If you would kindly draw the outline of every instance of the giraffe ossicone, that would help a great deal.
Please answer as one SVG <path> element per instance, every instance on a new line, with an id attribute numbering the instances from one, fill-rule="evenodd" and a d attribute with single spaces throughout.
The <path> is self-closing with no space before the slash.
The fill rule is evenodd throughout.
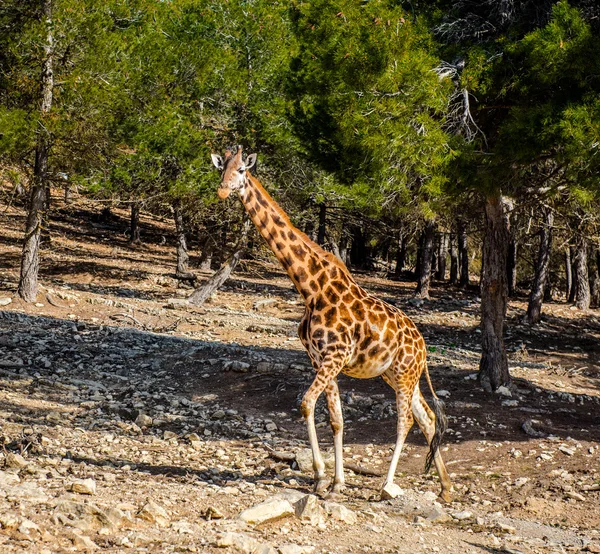
<path id="1" fill-rule="evenodd" d="M 396 392 L 397 420 L 397 438 L 392 458 L 383 487 L 388 488 L 393 482 L 404 441 L 415 419 L 430 445 L 426 461 L 426 471 L 434 463 L 441 483 L 440 498 L 449 502 L 452 485 L 440 453 L 440 444 L 447 425 L 442 403 L 435 394 L 427 368 L 425 341 L 413 322 L 397 308 L 373 296 L 358 285 L 344 264 L 331 253 L 324 250 L 293 225 L 287 215 L 249 170 L 256 163 L 256 154 L 243 158 L 242 146 L 234 152 L 227 150 L 224 157 L 212 154 L 212 161 L 222 174 L 218 194 L 224 200 L 232 191 L 237 192 L 250 217 L 304 299 L 305 311 L 299 325 L 299 336 L 311 360 L 316 376 L 302 399 L 301 412 L 306 421 L 315 474 L 315 488 L 318 493 L 326 490 L 329 484 L 318 443 L 314 414 L 316 400 L 324 391 L 327 400 L 334 439 L 335 471 L 332 492 L 339 493 L 344 489 L 343 455 L 343 421 L 337 377 L 340 373 L 357 378 L 382 377 Z M 433 410 L 426 402 L 419 388 L 419 381 L 423 372 L 433 396 Z"/>

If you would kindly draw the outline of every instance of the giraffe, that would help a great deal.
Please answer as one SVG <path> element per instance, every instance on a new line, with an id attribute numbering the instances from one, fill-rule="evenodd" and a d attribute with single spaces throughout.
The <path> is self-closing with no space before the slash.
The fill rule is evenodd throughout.
<path id="1" fill-rule="evenodd" d="M 426 461 L 426 472 L 434 462 L 441 482 L 440 499 L 450 502 L 452 485 L 440 453 L 439 447 L 446 425 L 442 402 L 435 393 L 426 365 L 426 351 L 424 339 L 411 320 L 397 308 L 373 296 L 358 285 L 346 267 L 337 257 L 323 249 L 294 226 L 287 215 L 250 171 L 256 161 L 256 153 L 243 158 L 242 147 L 238 145 L 236 153 L 226 150 L 224 158 L 212 153 L 212 161 L 222 175 L 217 195 L 224 200 L 233 191 L 237 192 L 250 217 L 278 259 L 304 300 L 305 311 L 299 325 L 299 337 L 311 360 L 315 373 L 315 378 L 303 397 L 300 409 L 306 422 L 313 459 L 316 492 L 324 493 L 329 485 L 318 443 L 314 414 L 317 398 L 325 392 L 334 442 L 335 468 L 331 494 L 339 494 L 344 488 L 343 455 L 343 421 L 337 377 L 340 373 L 356 378 L 369 378 L 380 376 L 395 391 L 397 411 L 397 436 L 392 458 L 382 489 L 382 498 L 387 486 L 392 485 L 404 441 L 415 419 L 430 445 Z M 433 411 L 427 404 L 419 388 L 419 381 L 423 371 L 433 396 Z"/>

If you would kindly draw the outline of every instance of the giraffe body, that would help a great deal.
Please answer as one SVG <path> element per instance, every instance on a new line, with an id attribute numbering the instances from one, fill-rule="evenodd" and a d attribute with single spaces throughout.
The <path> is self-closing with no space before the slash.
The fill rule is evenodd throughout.
<path id="1" fill-rule="evenodd" d="M 355 378 L 381 377 L 395 390 L 398 416 L 396 444 L 384 486 L 393 482 L 403 443 L 415 418 L 430 444 L 427 467 L 434 461 L 442 486 L 440 497 L 447 502 L 450 498 L 451 484 L 439 451 L 439 444 L 445 428 L 442 404 L 436 397 L 427 371 L 425 341 L 413 322 L 397 308 L 371 295 L 357 284 L 343 263 L 332 254 L 324 250 L 293 226 L 287 215 L 274 201 L 256 178 L 248 171 L 255 161 L 255 154 L 243 159 L 239 146 L 236 155 L 226 151 L 225 160 L 213 154 L 213 162 L 223 173 L 218 195 L 223 199 L 236 190 L 253 221 L 275 254 L 304 299 L 305 312 L 299 325 L 299 336 L 312 362 L 316 377 L 302 399 L 301 412 L 306 420 L 312 453 L 317 492 L 325 490 L 328 484 L 318 443 L 313 411 L 318 397 L 325 391 L 334 436 L 335 468 L 333 492 L 340 492 L 344 486 L 342 438 L 343 422 L 337 378 L 340 372 Z M 434 398 L 434 411 L 427 405 L 419 389 L 419 380 L 424 371 Z"/>

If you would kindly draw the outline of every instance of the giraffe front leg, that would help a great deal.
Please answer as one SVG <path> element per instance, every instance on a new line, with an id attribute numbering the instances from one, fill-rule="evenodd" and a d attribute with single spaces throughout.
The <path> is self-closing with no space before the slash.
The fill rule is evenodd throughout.
<path id="1" fill-rule="evenodd" d="M 315 492 L 320 493 L 324 492 L 328 488 L 329 482 L 325 473 L 325 467 L 319 447 L 318 440 L 314 418 L 315 405 L 318 398 L 325 388 L 326 384 L 318 375 L 305 394 L 302 401 L 300 409 L 303 416 L 306 421 L 310 446 L 312 451 L 313 459 L 313 466 L 315 477 Z"/>
<path id="2" fill-rule="evenodd" d="M 335 468 L 335 474 L 332 493 L 337 494 L 341 493 L 345 487 L 345 481 L 343 467 L 343 416 L 341 408 L 341 402 L 337 383 L 337 379 L 333 378 L 325 389 L 330 416 L 330 422 L 333 434 L 334 440 Z"/>
<path id="3" fill-rule="evenodd" d="M 338 413 L 341 421 L 341 408 L 337 386 L 336 378 L 340 371 L 347 353 L 344 348 L 328 351 L 319 362 L 313 361 L 316 372 L 315 379 L 305 394 L 301 406 L 301 412 L 307 422 L 308 434 L 313 456 L 313 465 L 315 473 L 315 492 L 322 492 L 327 489 L 329 483 L 325 475 L 325 468 L 319 448 L 314 417 L 315 406 L 318 398 L 333 382 L 335 389 L 331 389 L 331 394 L 335 390 L 337 397 L 337 407 L 334 401 L 333 413 Z M 335 445 L 336 451 L 336 479 L 341 481 L 343 487 L 343 463 L 341 453 L 341 432 L 342 428 L 340 425 Z M 328 391 L 327 396 L 329 401 L 330 395 Z"/>

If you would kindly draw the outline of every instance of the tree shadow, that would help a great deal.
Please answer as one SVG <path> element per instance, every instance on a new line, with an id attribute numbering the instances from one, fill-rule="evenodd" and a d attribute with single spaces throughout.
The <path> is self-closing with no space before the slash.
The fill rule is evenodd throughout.
<path id="1" fill-rule="evenodd" d="M 141 400 L 135 395 L 142 383 L 149 396 L 141 399 L 149 412 L 156 412 L 150 395 L 156 395 L 167 405 L 170 397 L 184 398 L 208 414 L 217 409 L 235 409 L 244 421 L 272 419 L 285 430 L 284 435 L 305 441 L 306 431 L 298 410 L 299 402 L 314 377 L 304 350 L 234 345 L 190 339 L 113 326 L 85 326 L 76 332 L 71 321 L 0 311 L 0 341 L 4 360 L 29 359 L 31 364 L 23 366 L 23 376 L 33 380 L 29 387 L 32 393 L 41 388 L 47 401 L 61 403 L 72 409 L 90 396 L 94 388 L 108 391 L 110 398 L 103 398 L 95 408 L 116 421 L 132 421 L 140 411 L 132 407 Z M 453 353 L 449 348 L 447 358 L 431 360 L 430 370 L 436 390 L 448 390 L 447 410 L 452 431 L 446 437 L 453 444 L 482 440 L 512 442 L 534 440 L 522 430 L 523 423 L 531 418 L 539 420 L 538 429 L 547 435 L 586 441 L 600 441 L 599 397 L 545 389 L 526 379 L 516 379 L 518 397 L 513 405 L 506 405 L 506 397 L 482 391 L 476 381 L 465 378 L 477 368 L 459 370 L 448 367 Z M 340 374 L 339 381 L 346 421 L 346 442 L 361 444 L 394 442 L 396 421 L 393 391 L 380 379 L 353 379 Z M 251 423 L 229 428 L 219 421 L 190 416 L 194 425 L 238 439 L 247 439 L 252 429 Z M 69 401 L 63 388 L 53 389 L 51 383 L 61 383 L 61 375 L 83 387 L 77 401 Z M 328 444 L 331 440 L 326 409 L 323 402 L 317 410 L 317 420 L 324 424 L 319 433 Z M 49 424 L 25 411 L 19 416 L 38 425 Z M 408 436 L 408 444 L 425 445 L 420 432 Z M 20 374 L 5 370 L 2 380 L 22 379 Z M 427 398 L 430 394 L 423 379 L 420 386 Z M 121 412 L 113 406 L 116 401 L 127 408 Z M 181 426 L 169 424 L 173 428 L 180 432 Z M 16 407 L 7 407 L 7 411 L 16 411 Z M 461 427 L 469 419 L 473 424 Z M 37 341 L 32 354 L 32 341 Z"/>

